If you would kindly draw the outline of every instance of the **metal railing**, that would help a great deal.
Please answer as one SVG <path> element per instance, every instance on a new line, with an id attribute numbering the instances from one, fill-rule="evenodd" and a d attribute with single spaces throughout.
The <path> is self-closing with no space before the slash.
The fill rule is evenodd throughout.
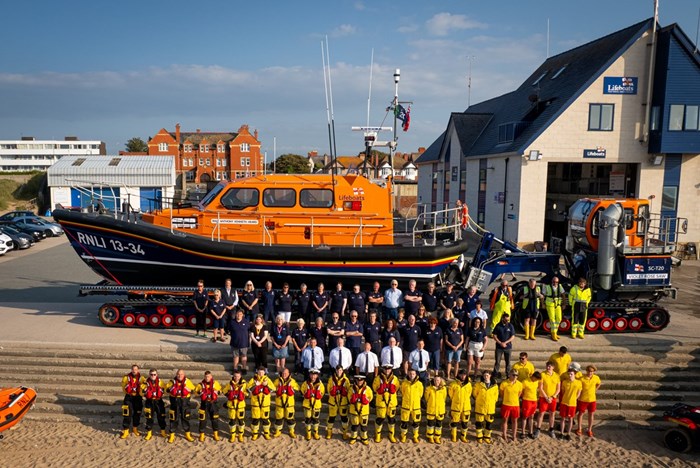
<path id="1" fill-rule="evenodd" d="M 414 223 L 412 231 L 413 243 L 414 248 L 418 239 L 424 240 L 425 245 L 435 246 L 439 237 L 439 233 L 448 233 L 451 240 L 456 241 L 461 239 L 462 230 L 461 227 L 461 221 L 459 213 L 460 208 L 450 208 L 428 212 L 424 212 L 418 215 Z M 421 221 L 423 222 L 423 227 L 419 228 Z"/>

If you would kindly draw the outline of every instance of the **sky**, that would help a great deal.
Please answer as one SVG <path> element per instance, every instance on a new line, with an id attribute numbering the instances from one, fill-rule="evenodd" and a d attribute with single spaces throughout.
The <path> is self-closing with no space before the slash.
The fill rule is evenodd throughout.
<path id="1" fill-rule="evenodd" d="M 450 113 L 464 111 L 469 101 L 473 104 L 514 90 L 548 57 L 602 37 L 653 16 L 653 0 L 588 0 L 584 1 L 516 0 L 493 1 L 473 0 L 412 0 L 200 1 L 123 0 L 1 1 L 4 22 L 0 32 L 0 140 L 32 136 L 38 139 L 61 139 L 68 135 L 106 142 L 108 154 L 116 154 L 132 136 L 146 140 L 163 128 L 174 132 L 176 122 L 186 131 L 236 131 L 244 123 L 257 130 L 268 160 L 285 153 L 329 152 L 328 123 L 320 42 L 328 38 L 337 155 L 356 154 L 364 149 L 363 136 L 350 128 L 367 124 L 371 58 L 373 53 L 369 125 L 394 125 L 386 110 L 394 94 L 393 70 L 400 68 L 399 100 L 411 102 L 411 125 L 407 132 L 399 131 L 398 152 L 413 152 L 430 145 L 445 129 Z M 696 41 L 700 3 L 696 0 L 660 0 L 659 21 L 662 27 L 677 22 L 692 41 Z M 378 139 L 390 140 L 390 133 L 382 133 Z M 471 93 L 467 86 L 471 67 Z"/>

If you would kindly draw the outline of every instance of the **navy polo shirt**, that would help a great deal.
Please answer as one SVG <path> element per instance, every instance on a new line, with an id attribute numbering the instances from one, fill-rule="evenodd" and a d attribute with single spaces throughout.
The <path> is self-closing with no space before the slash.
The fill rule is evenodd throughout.
<path id="1" fill-rule="evenodd" d="M 281 327 L 274 325 L 269 331 L 270 335 L 275 343 L 278 345 L 283 345 L 286 339 L 289 335 L 289 331 L 287 326 L 283 324 Z"/>
<path id="2" fill-rule="evenodd" d="M 364 329 L 364 338 L 366 342 L 373 343 L 377 342 L 381 340 L 381 326 L 379 322 L 376 322 L 373 324 L 366 322 L 363 327 Z"/>
<path id="3" fill-rule="evenodd" d="M 451 309 L 455 307 L 456 301 L 458 297 L 458 295 L 454 290 L 451 292 L 444 291 L 441 296 L 441 301 L 444 306 L 449 309 Z"/>
<path id="4" fill-rule="evenodd" d="M 277 295 L 278 308 L 278 312 L 292 312 L 292 302 L 293 298 L 290 292 L 285 293 L 280 291 Z"/>
<path id="5" fill-rule="evenodd" d="M 303 316 L 307 316 L 310 302 L 311 298 L 311 294 L 308 290 L 304 292 L 299 292 L 296 297 L 297 304 L 298 306 L 298 310 L 299 314 Z"/>
<path id="6" fill-rule="evenodd" d="M 229 330 L 231 337 L 230 346 L 235 349 L 248 348 L 250 344 L 249 336 L 250 322 L 244 317 L 240 322 L 234 319 L 229 323 Z"/>
<path id="7" fill-rule="evenodd" d="M 366 295 L 362 291 L 355 293 L 353 290 L 348 296 L 348 310 L 350 311 L 354 310 L 360 313 L 364 313 L 366 306 Z"/>
<path id="8" fill-rule="evenodd" d="M 432 353 L 440 350 L 440 341 L 443 337 L 443 332 L 438 326 L 433 330 L 427 329 L 423 335 L 423 337 L 425 344 L 425 350 Z"/>
<path id="9" fill-rule="evenodd" d="M 327 324 L 326 329 L 336 331 L 344 330 L 344 326 L 343 322 L 339 321 L 336 323 L 331 322 Z M 331 350 L 337 348 L 337 341 L 338 337 L 328 334 L 328 339 L 329 343 L 328 348 Z"/>
<path id="10" fill-rule="evenodd" d="M 421 298 L 421 301 L 414 302 L 409 300 L 404 300 L 404 308 L 406 316 L 411 315 L 417 315 L 419 309 L 422 301 L 422 293 L 417 290 L 412 291 L 408 290 L 404 292 L 404 297 L 416 297 Z"/>
<path id="11" fill-rule="evenodd" d="M 291 338 L 299 348 L 302 348 L 309 339 L 309 335 L 308 331 L 304 328 L 299 329 L 298 327 L 291 331 Z"/>
<path id="12" fill-rule="evenodd" d="M 357 331 L 362 335 L 364 331 L 362 324 L 358 320 L 353 324 L 350 320 L 345 323 L 346 340 L 346 344 L 348 348 L 353 348 L 360 349 L 361 345 L 362 336 L 347 336 L 347 332 L 353 332 Z"/>
<path id="13" fill-rule="evenodd" d="M 437 296 L 434 292 L 432 293 L 427 292 L 422 294 L 422 302 L 425 307 L 427 312 L 436 312 L 438 304 L 438 300 Z"/>
<path id="14" fill-rule="evenodd" d="M 325 351 L 327 346 L 326 343 L 327 331 L 325 326 L 320 328 L 313 326 L 309 331 L 309 335 L 316 338 L 318 347 Z"/>
<path id="15" fill-rule="evenodd" d="M 341 312 L 343 306 L 343 302 L 347 299 L 347 292 L 341 289 L 340 291 L 334 290 L 330 295 L 331 303 L 330 308 L 331 306 L 331 312 Z"/>
<path id="16" fill-rule="evenodd" d="M 500 342 L 504 342 L 511 338 L 511 337 L 515 335 L 515 331 L 512 323 L 508 323 L 504 325 L 501 321 L 495 326 L 493 330 L 493 334 Z M 510 342 L 503 349 L 512 349 L 512 342 Z"/>
<path id="17" fill-rule="evenodd" d="M 421 330 L 417 323 L 412 326 L 407 326 L 402 330 L 403 334 L 402 341 L 402 348 L 404 351 L 411 352 L 417 348 L 417 343 L 421 335 Z"/>
<path id="18" fill-rule="evenodd" d="M 445 332 L 446 340 L 453 346 L 458 345 L 461 340 L 463 336 L 463 330 L 459 328 L 455 329 L 450 328 Z"/>

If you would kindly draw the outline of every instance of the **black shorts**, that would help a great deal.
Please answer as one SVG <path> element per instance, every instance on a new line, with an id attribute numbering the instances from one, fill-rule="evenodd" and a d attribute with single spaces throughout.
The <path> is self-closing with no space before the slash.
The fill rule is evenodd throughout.
<path id="1" fill-rule="evenodd" d="M 535 319 L 537 318 L 539 314 L 539 310 L 535 308 L 529 307 L 528 308 L 522 309 L 521 314 L 522 319 Z"/>

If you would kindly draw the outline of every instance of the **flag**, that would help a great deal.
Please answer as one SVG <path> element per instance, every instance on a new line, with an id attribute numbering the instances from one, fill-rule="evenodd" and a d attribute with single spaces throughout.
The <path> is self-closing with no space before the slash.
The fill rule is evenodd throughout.
<path id="1" fill-rule="evenodd" d="M 408 129 L 410 124 L 410 106 L 409 106 L 405 113 L 405 118 L 403 121 L 403 130 L 405 133 Z"/>
<path id="2" fill-rule="evenodd" d="M 406 109 L 398 103 L 394 109 L 394 111 L 395 117 L 405 123 L 406 117 Z"/>
<path id="3" fill-rule="evenodd" d="M 644 270 L 644 269 L 643 265 L 638 264 L 634 264 L 634 271 L 637 272 L 643 272 Z"/>

